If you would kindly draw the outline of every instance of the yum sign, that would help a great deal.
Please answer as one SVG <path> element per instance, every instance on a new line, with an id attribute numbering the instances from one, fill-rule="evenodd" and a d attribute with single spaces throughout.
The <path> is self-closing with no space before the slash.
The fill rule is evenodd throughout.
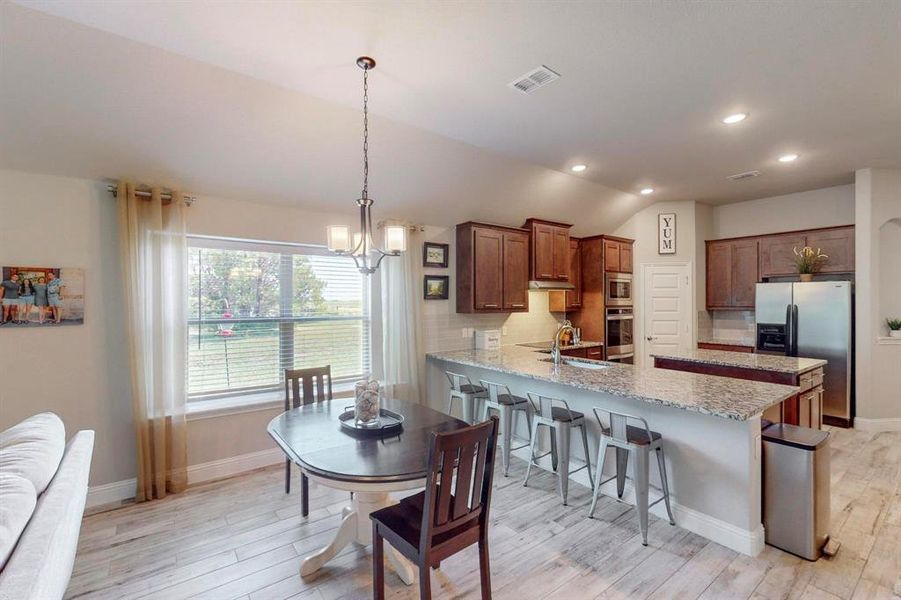
<path id="1" fill-rule="evenodd" d="M 658 254 L 676 254 L 676 213 L 658 214 Z"/>

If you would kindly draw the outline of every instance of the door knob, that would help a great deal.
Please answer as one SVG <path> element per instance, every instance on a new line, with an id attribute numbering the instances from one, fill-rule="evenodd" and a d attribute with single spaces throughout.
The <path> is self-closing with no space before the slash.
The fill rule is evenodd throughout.
<path id="1" fill-rule="evenodd" d="M 652 336 L 647 336 L 646 339 L 648 341 L 652 341 L 656 338 Z"/>

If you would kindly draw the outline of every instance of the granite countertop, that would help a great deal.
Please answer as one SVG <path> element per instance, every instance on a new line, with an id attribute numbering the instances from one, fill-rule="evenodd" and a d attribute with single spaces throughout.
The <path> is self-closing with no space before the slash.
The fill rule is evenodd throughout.
<path id="1" fill-rule="evenodd" d="M 695 349 L 668 353 L 651 354 L 656 358 L 674 359 L 689 362 L 785 373 L 797 375 L 810 370 L 827 364 L 826 360 L 776 355 L 736 352 L 713 350 Z"/>
<path id="2" fill-rule="evenodd" d="M 737 339 L 721 338 L 710 336 L 699 336 L 698 341 L 700 343 L 733 346 L 739 346 L 751 348 L 756 348 L 756 344 L 752 339 L 746 338 Z"/>
<path id="3" fill-rule="evenodd" d="M 583 341 L 577 344 L 560 345 L 561 350 L 567 350 L 588 348 L 603 347 L 604 343 L 602 342 L 588 341 Z M 521 343 L 516 345 L 537 350 L 541 352 L 550 352 L 554 341 L 544 341 L 542 342 Z"/>
<path id="4" fill-rule="evenodd" d="M 798 387 L 712 376 L 655 368 L 639 368 L 632 365 L 616 363 L 605 363 L 609 368 L 597 370 L 584 369 L 563 364 L 555 366 L 531 349 L 518 346 L 504 346 L 496 350 L 466 350 L 428 353 L 428 358 L 510 374 L 574 387 L 734 420 L 747 420 L 798 393 Z M 577 359 L 588 362 L 602 362 Z"/>

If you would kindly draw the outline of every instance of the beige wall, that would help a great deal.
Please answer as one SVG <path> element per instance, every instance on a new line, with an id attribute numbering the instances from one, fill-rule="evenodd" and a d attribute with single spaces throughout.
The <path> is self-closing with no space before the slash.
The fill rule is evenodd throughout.
<path id="1" fill-rule="evenodd" d="M 851 224 L 855 223 L 854 198 L 854 185 L 845 185 L 712 207 L 712 239 L 717 239 Z"/>
<path id="2" fill-rule="evenodd" d="M 0 329 L 0 431 L 37 411 L 54 411 L 62 417 L 70 433 L 85 428 L 97 431 L 91 486 L 134 478 L 135 466 L 130 385 L 120 283 L 116 204 L 102 182 L 0 170 L 0 262 L 84 267 L 86 282 L 86 317 L 84 326 L 40 330 Z M 326 223 L 352 221 L 353 211 L 337 215 L 202 196 L 187 212 L 190 233 L 282 241 L 324 243 Z M 194 465 L 274 447 L 264 428 L 277 409 L 189 420 L 189 464 Z"/>
<path id="3" fill-rule="evenodd" d="M 860 426 L 901 429 L 901 345 L 889 344 L 879 337 L 888 335 L 884 321 L 889 310 L 899 310 L 901 270 L 898 270 L 898 256 L 894 252 L 889 255 L 883 253 L 898 249 L 901 230 L 898 224 L 901 219 L 901 170 L 863 169 L 856 172 L 856 311 L 857 319 L 856 337 L 857 413 Z"/>

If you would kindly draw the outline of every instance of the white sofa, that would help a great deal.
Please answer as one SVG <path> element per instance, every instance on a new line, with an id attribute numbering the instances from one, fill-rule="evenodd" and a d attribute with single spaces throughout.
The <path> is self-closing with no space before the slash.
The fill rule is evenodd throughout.
<path id="1" fill-rule="evenodd" d="M 94 438 L 94 431 L 79 431 L 66 444 L 64 427 L 60 418 L 51 413 L 43 413 L 29 418 L 0 434 L 0 600 L 55 600 L 63 597 L 71 575 L 86 498 Z"/>

